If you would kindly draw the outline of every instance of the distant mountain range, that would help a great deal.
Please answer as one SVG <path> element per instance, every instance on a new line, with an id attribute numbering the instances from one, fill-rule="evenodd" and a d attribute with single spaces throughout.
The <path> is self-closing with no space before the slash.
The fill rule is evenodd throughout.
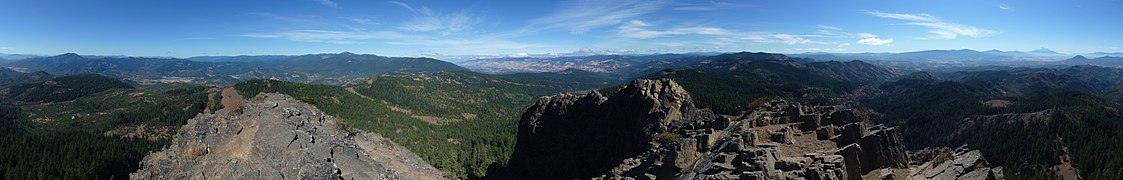
<path id="1" fill-rule="evenodd" d="M 1085 63 L 1064 60 L 1077 55 L 1058 52 L 1045 48 L 1025 52 L 1019 51 L 1004 51 L 998 50 L 978 51 L 969 49 L 951 50 L 932 50 L 896 53 L 836 53 L 816 52 L 792 54 L 785 54 L 790 58 L 799 58 L 806 62 L 815 61 L 843 61 L 860 60 L 881 65 L 901 67 L 908 69 L 935 70 L 946 68 L 954 68 L 997 65 L 1006 66 L 1034 66 L 1077 65 Z M 697 62 L 717 62 L 725 56 L 750 55 L 742 53 L 689 53 L 684 54 L 624 55 L 606 55 L 551 57 L 509 57 L 471 60 L 457 63 L 459 65 L 475 71 L 490 73 L 545 72 L 553 72 L 573 68 L 587 71 L 612 74 L 626 74 L 630 72 L 652 72 L 649 68 L 674 68 Z M 1123 53 L 1092 53 L 1087 56 L 1098 57 L 1123 55 Z M 1114 66 L 1110 63 L 1100 63 L 1109 66 Z"/>
<path id="2" fill-rule="evenodd" d="M 5 60 L 14 60 L 25 59 L 29 58 L 42 57 L 37 55 L 17 54 L 8 54 L 0 53 L 0 62 L 2 62 Z"/>
<path id="3" fill-rule="evenodd" d="M 362 55 L 345 52 L 336 54 L 313 54 L 297 56 L 249 56 L 215 57 L 187 59 L 165 58 L 130 57 L 86 56 L 69 53 L 56 56 L 32 58 L 8 62 L 3 62 L 2 66 L 23 68 L 32 71 L 45 71 L 52 74 L 68 74 L 95 73 L 142 83 L 185 83 L 215 85 L 228 85 L 250 79 L 271 79 L 291 81 L 339 84 L 366 78 L 388 72 L 427 72 L 450 71 L 468 71 L 466 69 L 447 62 L 428 58 L 387 57 L 374 55 Z"/>

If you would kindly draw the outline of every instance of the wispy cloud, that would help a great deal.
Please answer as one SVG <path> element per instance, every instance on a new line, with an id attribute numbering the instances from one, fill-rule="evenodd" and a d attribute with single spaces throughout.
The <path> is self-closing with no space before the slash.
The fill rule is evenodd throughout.
<path id="1" fill-rule="evenodd" d="M 726 29 L 710 27 L 699 27 L 677 28 L 662 31 L 656 30 L 649 30 L 645 28 L 653 26 L 645 22 L 638 20 L 632 20 L 618 27 L 618 35 L 626 38 L 647 39 L 667 36 L 676 35 L 696 34 L 699 35 L 727 35 L 732 33 Z"/>
<path id="2" fill-rule="evenodd" d="M 521 43 L 500 39 L 405 39 L 403 40 L 387 42 L 387 44 L 398 45 L 429 46 L 434 47 L 438 50 L 465 53 L 493 53 L 498 50 L 507 52 L 525 50 L 525 49 L 543 47 L 545 45 Z"/>
<path id="3" fill-rule="evenodd" d="M 712 1 L 711 2 L 701 3 L 679 3 L 674 5 L 673 10 L 682 11 L 712 11 L 719 10 L 730 9 L 742 6 L 743 5 L 728 2 Z"/>
<path id="4" fill-rule="evenodd" d="M 1011 10 L 1013 9 L 1009 7 L 1004 5 L 1002 5 L 998 6 L 999 9 L 1004 10 Z"/>
<path id="5" fill-rule="evenodd" d="M 284 16 L 270 13 L 256 12 L 245 13 L 248 15 L 261 17 L 273 20 L 294 23 L 305 23 L 314 22 L 316 21 L 311 18 L 299 17 L 288 16 Z"/>
<path id="6" fill-rule="evenodd" d="M 314 42 L 340 44 L 361 44 L 365 43 L 364 40 L 376 39 L 400 39 L 411 38 L 412 36 L 390 31 L 365 32 L 349 31 L 308 30 L 294 30 L 296 31 L 291 31 L 272 33 L 253 33 L 240 35 L 244 37 L 259 38 L 267 38 L 282 39 L 301 42 Z"/>
<path id="7" fill-rule="evenodd" d="M 794 52 L 807 52 L 826 51 L 845 51 L 848 49 L 840 48 L 787 48 L 789 49 L 785 49 L 785 51 Z"/>
<path id="8" fill-rule="evenodd" d="M 379 24 L 378 22 L 372 19 L 368 18 L 347 18 L 347 20 L 349 20 L 352 22 L 360 24 Z"/>
<path id="9" fill-rule="evenodd" d="M 882 39 L 875 35 L 867 33 L 857 33 L 856 35 L 862 38 L 857 41 L 857 43 L 867 45 L 873 45 L 873 46 L 890 44 L 895 40 L 891 38 L 887 39 Z"/>
<path id="10" fill-rule="evenodd" d="M 824 25 L 817 25 L 817 28 L 827 30 L 836 30 L 834 31 L 842 30 L 842 29 L 837 27 Z"/>
<path id="11" fill-rule="evenodd" d="M 338 4 L 330 0 L 312 0 L 322 5 L 334 8 L 338 8 L 339 7 Z"/>
<path id="12" fill-rule="evenodd" d="M 940 21 L 940 19 L 936 17 L 926 13 L 912 14 L 887 13 L 876 11 L 863 11 L 863 13 L 874 16 L 885 18 L 897 19 L 901 20 L 912 21 Z"/>
<path id="13" fill-rule="evenodd" d="M 679 27 L 662 30 L 652 30 L 653 25 L 639 20 L 632 20 L 619 26 L 617 34 L 621 38 L 646 39 L 684 35 L 702 35 L 717 36 L 729 40 L 735 40 L 742 41 L 746 40 L 761 43 L 776 43 L 792 45 L 797 44 L 819 43 L 796 35 L 777 33 L 749 32 L 740 32 L 723 28 L 713 27 Z"/>
<path id="14" fill-rule="evenodd" d="M 771 37 L 780 41 L 781 43 L 790 45 L 799 44 L 805 44 L 810 43 L 813 41 L 806 39 L 788 34 L 772 34 Z"/>
<path id="15" fill-rule="evenodd" d="M 664 1 L 658 0 L 577 0 L 563 3 L 550 14 L 544 17 L 533 19 L 530 26 L 535 27 L 539 30 L 558 29 L 565 29 L 574 34 L 581 34 L 592 29 L 619 24 L 628 19 L 633 19 L 640 16 L 651 13 L 663 8 L 668 4 Z"/>
<path id="16" fill-rule="evenodd" d="M 910 21 L 905 25 L 910 25 L 926 27 L 931 29 L 927 32 L 931 35 L 927 39 L 955 39 L 961 36 L 977 38 L 987 37 L 998 33 L 997 31 L 980 28 L 973 26 L 943 21 L 938 17 L 923 13 L 917 14 L 910 14 L 888 13 L 873 11 L 863 11 L 862 13 L 877 17 Z"/>
<path id="17" fill-rule="evenodd" d="M 817 25 L 816 33 L 808 36 L 811 37 L 834 38 L 860 38 L 856 35 L 855 34 L 843 31 L 843 29 L 838 27 L 823 25 Z"/>
<path id="18" fill-rule="evenodd" d="M 9 47 L 0 47 L 0 50 L 14 50 L 17 48 Z"/>
<path id="19" fill-rule="evenodd" d="M 214 39 L 216 38 L 208 37 L 188 37 L 184 38 L 176 39 L 178 41 L 182 41 L 199 40 L 207 40 Z"/>
<path id="20" fill-rule="evenodd" d="M 411 6 L 405 3 L 397 1 L 387 1 L 387 3 L 398 5 L 409 10 L 410 11 L 414 13 L 420 13 L 417 11 Z"/>
<path id="21" fill-rule="evenodd" d="M 474 26 L 482 21 L 482 18 L 476 17 L 463 10 L 450 14 L 444 14 L 432 10 L 427 7 L 423 6 L 414 7 L 408 4 L 396 1 L 388 1 L 388 3 L 399 5 L 417 15 L 413 19 L 398 27 L 399 29 L 416 32 L 437 32 L 446 35 L 463 32 L 471 30 Z"/>
<path id="22" fill-rule="evenodd" d="M 850 43 L 843 43 L 838 45 L 835 47 L 839 47 L 840 48 L 850 46 Z"/>
<path id="23" fill-rule="evenodd" d="M 984 29 L 972 26 L 945 22 L 914 22 L 912 23 L 905 23 L 907 24 L 927 27 L 932 28 L 932 30 L 927 31 L 933 35 L 929 38 L 938 39 L 954 39 L 960 36 L 966 36 L 976 38 L 988 37 L 997 33 L 996 31 Z"/>
<path id="24" fill-rule="evenodd" d="M 344 44 L 365 44 L 373 40 L 382 40 L 387 44 L 396 45 L 429 46 L 435 49 L 449 52 L 472 53 L 490 53 L 517 50 L 524 50 L 530 48 L 544 47 L 543 45 L 522 43 L 512 41 L 504 39 L 480 38 L 462 38 L 452 39 L 420 35 L 413 35 L 390 31 L 375 31 L 371 32 L 358 30 L 352 31 L 308 30 L 296 30 L 291 31 L 272 33 L 254 33 L 240 35 L 244 37 L 271 39 L 282 39 L 291 41 L 321 43 Z"/>

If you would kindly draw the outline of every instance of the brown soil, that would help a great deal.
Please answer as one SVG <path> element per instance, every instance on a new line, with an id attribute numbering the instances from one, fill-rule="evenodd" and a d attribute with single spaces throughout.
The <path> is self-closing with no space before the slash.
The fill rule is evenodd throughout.
<path id="1" fill-rule="evenodd" d="M 461 115 L 464 119 L 469 120 L 475 119 L 478 118 L 478 115 L 470 113 L 461 113 Z"/>
<path id="2" fill-rule="evenodd" d="M 243 128 L 240 133 L 237 134 L 220 149 L 216 150 L 216 153 L 223 154 L 224 156 L 239 159 L 246 159 L 248 155 L 251 151 L 253 146 L 253 140 L 259 128 L 256 124 L 248 124 L 242 126 Z"/>
<path id="3" fill-rule="evenodd" d="M 982 103 L 985 105 L 991 107 L 1003 108 L 1008 106 L 1012 104 L 1012 102 L 1005 100 L 993 99 L 995 100 L 989 100 Z"/>
<path id="4" fill-rule="evenodd" d="M 351 93 L 361 97 L 365 99 L 371 100 L 373 101 L 374 99 L 359 93 L 354 87 L 348 87 L 344 89 Z"/>
<path id="5" fill-rule="evenodd" d="M 237 109 L 243 107 L 246 103 L 244 98 L 232 87 L 229 87 L 222 90 L 221 94 L 222 98 L 220 102 L 224 108 Z"/>
<path id="6" fill-rule="evenodd" d="M 760 127 L 756 127 L 751 130 L 757 138 L 758 143 L 767 143 L 776 145 L 777 151 L 781 157 L 801 157 L 809 153 L 832 153 L 838 150 L 834 142 L 829 140 L 818 140 L 814 131 L 801 132 L 790 124 L 778 124 Z M 788 144 L 777 143 L 768 139 L 769 133 L 777 131 L 785 127 L 792 127 L 793 132 L 793 144 Z"/>
<path id="7" fill-rule="evenodd" d="M 1064 154 L 1059 157 L 1061 163 L 1050 168 L 1062 179 L 1065 180 L 1077 180 L 1084 179 L 1080 175 L 1079 170 L 1074 167 L 1071 156 L 1068 151 L 1069 151 L 1068 147 L 1063 147 Z M 1055 141 L 1062 142 L 1059 138 Z"/>

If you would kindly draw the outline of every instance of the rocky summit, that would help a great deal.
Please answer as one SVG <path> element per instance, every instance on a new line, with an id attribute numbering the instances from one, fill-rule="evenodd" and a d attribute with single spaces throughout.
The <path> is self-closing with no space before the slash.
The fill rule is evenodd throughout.
<path id="1" fill-rule="evenodd" d="M 685 129 L 711 128 L 722 125 L 719 117 L 707 110 L 695 108 L 689 95 L 672 80 L 636 80 L 617 91 L 613 97 L 608 98 L 595 91 L 583 96 L 563 95 L 544 97 L 538 101 L 525 112 L 520 120 L 516 146 L 508 165 L 511 178 L 527 179 L 558 178 L 566 179 L 590 177 L 601 175 L 623 160 L 652 149 L 656 145 L 648 142 L 660 135 L 675 135 Z"/>
<path id="2" fill-rule="evenodd" d="M 442 179 L 442 173 L 403 147 L 373 134 L 364 133 L 348 128 L 339 120 L 322 112 L 314 107 L 283 94 L 260 94 L 243 105 L 235 103 L 211 114 L 201 114 L 190 120 L 177 132 L 170 146 L 149 155 L 141 163 L 141 170 L 129 176 L 133 179 Z"/>
<path id="3" fill-rule="evenodd" d="M 542 98 L 524 113 L 519 125 L 518 140 L 513 154 L 499 179 L 800 179 L 880 179 L 933 178 L 921 172 L 936 169 L 953 169 L 969 172 L 943 176 L 948 177 L 1001 177 L 986 167 L 978 153 L 966 153 L 964 163 L 956 161 L 927 162 L 922 168 L 909 165 L 922 163 L 911 161 L 899 131 L 895 128 L 872 124 L 862 112 L 842 106 L 808 106 L 781 100 L 760 99 L 740 115 L 719 115 L 708 110 L 695 107 L 689 94 L 673 80 L 659 80 L 636 80 L 616 91 L 612 97 L 606 97 L 595 91 L 581 96 L 564 94 Z M 956 159 L 964 153 L 956 153 Z"/>

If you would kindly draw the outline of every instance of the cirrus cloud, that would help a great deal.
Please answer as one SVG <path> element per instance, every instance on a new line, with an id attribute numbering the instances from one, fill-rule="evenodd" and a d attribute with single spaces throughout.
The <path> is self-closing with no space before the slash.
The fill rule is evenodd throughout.
<path id="1" fill-rule="evenodd" d="M 933 15 L 923 13 L 915 14 L 893 13 L 888 13 L 876 11 L 863 11 L 862 13 L 873 16 L 890 19 L 909 21 L 903 25 L 909 25 L 925 27 L 929 28 L 928 33 L 930 34 L 926 39 L 955 39 L 961 36 L 976 38 L 981 38 L 991 36 L 997 34 L 997 31 L 985 29 L 973 26 L 949 22 L 947 22 Z"/>

